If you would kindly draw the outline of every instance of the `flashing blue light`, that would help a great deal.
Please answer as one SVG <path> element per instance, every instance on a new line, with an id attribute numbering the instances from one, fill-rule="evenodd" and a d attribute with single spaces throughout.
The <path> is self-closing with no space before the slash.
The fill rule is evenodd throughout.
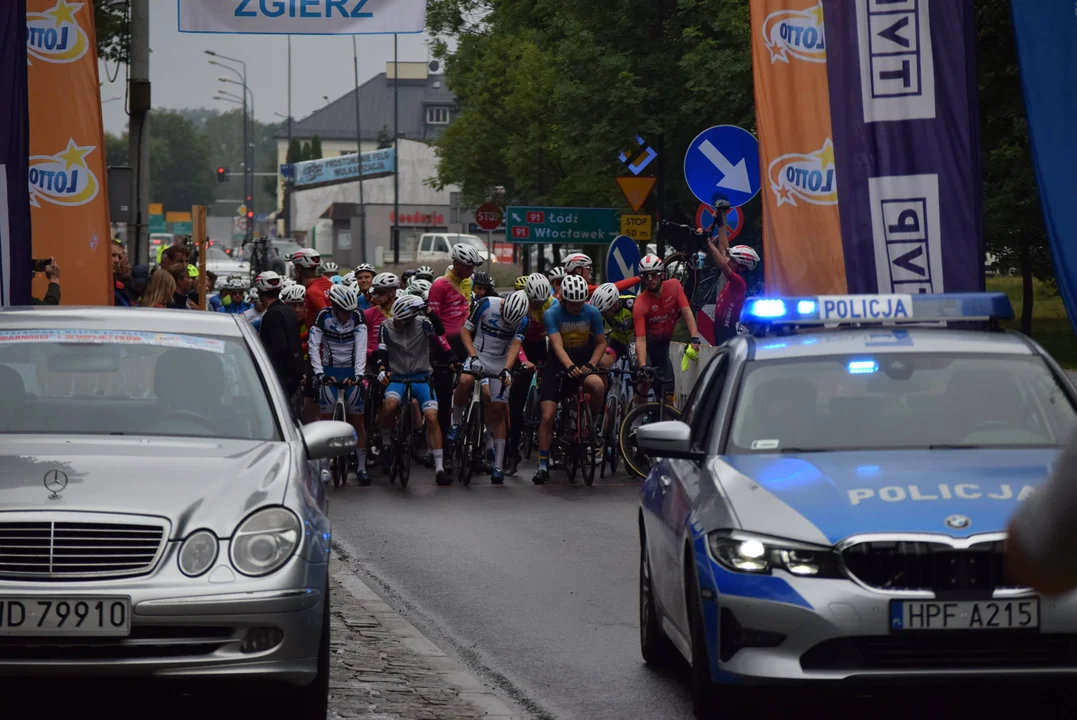
<path id="1" fill-rule="evenodd" d="M 797 303 L 797 312 L 801 315 L 808 315 L 816 312 L 817 308 L 817 303 L 812 300 L 802 300 Z"/>
<path id="2" fill-rule="evenodd" d="M 780 299 L 759 299 L 751 303 L 749 314 L 758 318 L 778 318 L 786 315 L 786 306 L 784 301 Z"/>
<path id="3" fill-rule="evenodd" d="M 772 343 L 765 345 L 760 346 L 761 351 L 762 350 L 779 349 L 784 348 L 788 345 L 784 342 L 779 342 L 777 343 Z"/>
<path id="4" fill-rule="evenodd" d="M 856 471 L 858 476 L 874 476 L 878 474 L 880 470 L 880 466 L 876 465 L 864 465 L 862 466 L 857 466 Z"/>
<path id="5" fill-rule="evenodd" d="M 879 367 L 877 362 L 873 360 L 855 360 L 849 362 L 847 367 L 850 374 L 868 374 L 876 372 Z"/>

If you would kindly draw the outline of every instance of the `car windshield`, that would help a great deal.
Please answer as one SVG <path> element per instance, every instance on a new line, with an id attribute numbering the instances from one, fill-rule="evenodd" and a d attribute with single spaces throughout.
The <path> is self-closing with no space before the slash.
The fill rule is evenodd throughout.
<path id="1" fill-rule="evenodd" d="M 0 433 L 39 433 L 65 435 L 137 435 L 224 438 L 267 441 L 280 438 L 264 385 L 243 340 L 140 331 L 50 330 L 0 330 L 0 385 L 5 391 L 5 402 L 0 405 Z"/>
<path id="2" fill-rule="evenodd" d="M 486 250 L 487 248 L 479 237 L 471 235 L 459 235 L 457 239 L 458 242 L 468 244 L 480 250 Z"/>
<path id="3" fill-rule="evenodd" d="M 1077 421 L 1074 407 L 1046 365 L 1038 357 L 940 354 L 883 354 L 871 356 L 811 358 L 750 363 L 742 382 L 727 453 L 744 453 L 929 448 L 1061 446 L 1073 432 Z"/>

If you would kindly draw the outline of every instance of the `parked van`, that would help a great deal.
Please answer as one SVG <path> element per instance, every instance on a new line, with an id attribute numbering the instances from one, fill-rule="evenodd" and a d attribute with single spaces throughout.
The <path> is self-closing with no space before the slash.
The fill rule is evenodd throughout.
<path id="1" fill-rule="evenodd" d="M 416 263 L 429 264 L 451 263 L 450 251 L 452 246 L 459 243 L 469 244 L 475 247 L 486 263 L 498 263 L 498 258 L 490 256 L 488 246 L 478 236 L 454 233 L 425 233 L 419 237 L 416 255 Z"/>

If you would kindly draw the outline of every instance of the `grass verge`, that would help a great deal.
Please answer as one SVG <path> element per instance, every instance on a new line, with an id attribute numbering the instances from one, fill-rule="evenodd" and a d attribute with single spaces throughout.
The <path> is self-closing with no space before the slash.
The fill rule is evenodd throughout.
<path id="1" fill-rule="evenodd" d="M 1060 296 L 1052 288 L 1038 281 L 1034 281 L 1033 314 L 1031 336 L 1066 369 L 1077 369 L 1077 338 Z M 1004 292 L 1009 296 L 1015 312 L 1015 320 L 1003 324 L 1007 327 L 1019 329 L 1023 304 L 1022 297 L 1022 280 L 1018 277 L 988 277 L 986 287 L 988 291 Z"/>

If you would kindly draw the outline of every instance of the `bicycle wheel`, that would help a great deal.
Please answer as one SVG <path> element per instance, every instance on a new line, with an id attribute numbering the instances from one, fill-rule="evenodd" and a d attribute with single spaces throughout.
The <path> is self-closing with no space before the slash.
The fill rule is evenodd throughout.
<path id="1" fill-rule="evenodd" d="M 594 444 L 594 423 L 588 402 L 582 402 L 579 407 L 578 428 L 579 441 L 577 445 L 577 453 L 578 463 L 581 469 L 584 482 L 589 488 L 594 483 L 597 456 Z"/>
<path id="2" fill-rule="evenodd" d="M 459 472 L 461 473 L 460 480 L 465 487 L 470 485 L 475 465 L 481 456 L 484 447 L 482 430 L 483 426 L 482 410 L 479 403 L 473 403 L 469 412 L 464 433 L 464 466 Z"/>
<path id="3" fill-rule="evenodd" d="M 611 475 L 616 473 L 622 455 L 619 440 L 619 431 L 624 415 L 624 404 L 622 399 L 618 397 L 615 404 L 613 420 L 608 423 L 608 433 L 605 438 L 608 463 Z"/>
<path id="4" fill-rule="evenodd" d="M 410 479 L 410 472 L 412 456 L 412 446 L 414 442 L 413 429 L 414 422 L 410 404 L 410 393 L 406 393 L 407 404 L 402 403 L 398 415 L 396 434 L 399 443 L 393 457 L 395 474 L 398 479 L 402 488 L 406 488 Z"/>
<path id="5" fill-rule="evenodd" d="M 333 459 L 333 467 L 332 476 L 335 489 L 339 488 L 345 484 L 348 476 L 349 455 L 342 455 Z M 334 408 L 333 418 L 335 421 L 346 422 L 346 412 L 343 404 L 337 403 Z"/>
<path id="6" fill-rule="evenodd" d="M 541 419 L 539 393 L 537 387 L 531 387 L 525 405 L 523 416 L 523 425 L 521 435 L 519 453 L 525 459 L 530 459 L 534 446 L 537 432 Z"/>
<path id="7" fill-rule="evenodd" d="M 641 451 L 636 443 L 636 433 L 639 427 L 659 421 L 660 404 L 656 402 L 649 402 L 637 406 L 626 414 L 620 428 L 619 437 L 620 448 L 625 461 L 625 465 L 632 474 L 638 477 L 645 477 L 649 472 L 654 460 Z M 681 414 L 677 408 L 666 404 L 664 411 L 664 420 L 676 420 L 680 418 Z"/>
<path id="8" fill-rule="evenodd" d="M 560 405 L 560 417 L 558 438 L 560 436 L 561 457 L 566 469 L 570 483 L 575 483 L 575 478 L 578 467 L 579 450 L 576 438 L 576 424 L 574 403 L 575 397 L 570 400 L 563 400 Z"/>
<path id="9" fill-rule="evenodd" d="M 605 478 L 607 466 L 611 475 L 616 471 L 616 456 L 619 451 L 617 433 L 619 428 L 620 410 L 620 402 L 618 397 L 611 393 L 607 398 L 600 434 L 603 444 L 600 459 L 600 477 Z"/>

